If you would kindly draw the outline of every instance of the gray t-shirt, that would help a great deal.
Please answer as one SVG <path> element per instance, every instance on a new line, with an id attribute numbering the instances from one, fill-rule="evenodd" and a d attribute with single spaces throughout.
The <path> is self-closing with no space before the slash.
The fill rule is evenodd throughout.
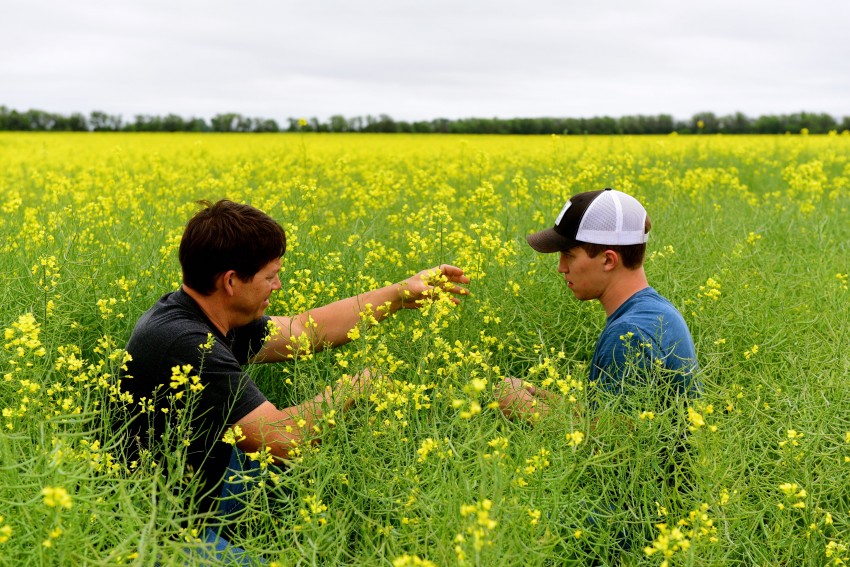
<path id="1" fill-rule="evenodd" d="M 201 474 L 202 498 L 199 504 L 202 510 L 212 509 L 218 486 L 224 475 L 233 449 L 221 440 L 226 429 L 265 402 L 266 398 L 250 377 L 241 368 L 262 346 L 267 333 L 268 316 L 233 330 L 225 337 L 209 320 L 195 301 L 181 289 L 165 295 L 139 319 L 127 345 L 127 351 L 133 357 L 122 376 L 122 389 L 135 397 L 130 417 L 130 457 L 134 458 L 140 450 L 154 450 L 154 459 L 159 460 L 162 451 L 174 451 L 188 443 L 185 473 Z M 172 387 L 172 367 L 187 365 L 193 366 L 188 376 L 199 376 L 203 389 L 193 395 L 189 391 L 190 382 Z M 191 430 L 176 431 L 180 410 L 185 410 L 187 401 L 191 399 Z M 153 402 L 153 411 L 145 411 L 140 404 L 142 397 Z M 200 348 L 209 342 L 209 333 L 213 336 L 212 348 Z M 174 397 L 181 391 L 186 392 L 178 398 Z"/>

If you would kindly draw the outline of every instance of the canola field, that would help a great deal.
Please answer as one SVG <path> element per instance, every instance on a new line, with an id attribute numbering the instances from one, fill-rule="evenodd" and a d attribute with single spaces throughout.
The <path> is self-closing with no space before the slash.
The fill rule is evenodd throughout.
<path id="1" fill-rule="evenodd" d="M 181 281 L 175 248 L 198 200 L 228 198 L 261 208 L 285 226 L 288 241 L 281 281 L 267 313 L 291 314 L 407 277 L 439 262 L 461 266 L 471 278 L 470 293 L 457 307 L 439 297 L 419 310 L 404 310 L 374 326 L 365 315 L 350 344 L 300 356 L 288 363 L 247 368 L 263 391 L 279 408 L 309 398 L 344 373 L 375 367 L 384 377 L 367 399 L 326 419 L 314 434 L 322 443 L 301 448 L 284 470 L 262 463 L 262 481 L 251 492 L 246 511 L 228 533 L 232 542 L 270 565 L 843 565 L 850 562 L 850 210 L 850 135 L 603 137 L 531 137 L 279 134 L 273 135 L 1 134 L 0 139 L 0 326 L 4 331 L 0 366 L 0 565 L 202 565 L 198 536 L 205 519 L 192 512 L 192 494 L 180 488 L 180 457 L 130 470 L 118 450 L 119 429 L 110 425 L 111 404 L 122 398 L 116 372 L 125 359 L 122 349 L 138 316 Z M 525 244 L 525 235 L 550 225 L 571 193 L 614 187 L 641 199 L 653 220 L 645 267 L 650 283 L 681 310 L 693 334 L 701 367 L 702 397 L 669 406 L 651 384 L 623 398 L 605 398 L 587 380 L 587 364 L 605 319 L 600 304 L 577 302 L 556 270 L 557 257 L 537 254 Z M 493 384 L 511 375 L 565 396 L 549 415 L 528 423 L 507 421 L 493 404 Z"/>

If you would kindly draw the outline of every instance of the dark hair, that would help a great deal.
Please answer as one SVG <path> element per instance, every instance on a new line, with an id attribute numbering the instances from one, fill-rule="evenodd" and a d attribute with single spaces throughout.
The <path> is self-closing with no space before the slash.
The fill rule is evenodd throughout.
<path id="1" fill-rule="evenodd" d="M 591 259 L 606 250 L 612 250 L 618 254 L 624 267 L 630 270 L 638 269 L 643 263 L 645 257 L 646 243 L 630 245 L 609 245 L 580 242 L 577 245 L 584 250 Z M 651 223 L 650 218 L 647 214 L 645 221 L 645 228 L 644 232 L 648 234 L 651 228 Z"/>
<path id="2" fill-rule="evenodd" d="M 207 296 L 215 291 L 215 276 L 232 269 L 242 281 L 251 281 L 256 273 L 271 261 L 283 256 L 286 246 L 285 230 L 274 219 L 250 205 L 240 204 L 224 199 L 213 204 L 205 200 L 197 202 L 205 207 L 195 214 L 187 224 L 179 246 L 179 259 L 182 269 L 184 285 Z"/>

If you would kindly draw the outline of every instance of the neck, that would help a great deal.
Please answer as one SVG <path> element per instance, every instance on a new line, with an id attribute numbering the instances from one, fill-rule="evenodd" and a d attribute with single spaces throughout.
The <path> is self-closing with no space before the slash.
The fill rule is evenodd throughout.
<path id="1" fill-rule="evenodd" d="M 225 336 L 229 332 L 230 326 L 225 315 L 226 311 L 220 304 L 217 294 L 207 295 L 202 294 L 191 288 L 183 284 L 181 289 L 196 302 L 207 317 L 220 332 Z"/>
<path id="2" fill-rule="evenodd" d="M 599 300 L 605 310 L 607 317 L 612 314 L 633 295 L 649 286 L 643 267 L 642 266 L 637 269 L 633 270 L 624 269 L 622 273 L 618 274 L 613 278 L 611 283 L 599 298 Z"/>

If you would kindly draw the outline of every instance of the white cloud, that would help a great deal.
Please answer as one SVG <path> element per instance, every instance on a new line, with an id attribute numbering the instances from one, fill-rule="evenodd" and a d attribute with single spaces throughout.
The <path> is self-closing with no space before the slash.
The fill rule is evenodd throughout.
<path id="1" fill-rule="evenodd" d="M 850 49 L 842 28 L 850 18 L 850 4 L 840 0 L 683 2 L 667 0 L 581 2 L 548 0 L 505 1 L 499 0 L 400 2 L 396 0 L 243 2 L 139 0 L 130 4 L 91 0 L 67 3 L 56 0 L 15 1 L 6 10 L 6 28 L 0 39 L 0 103 L 18 109 L 39 108 L 63 113 L 100 109 L 130 118 L 139 113 L 205 116 L 231 111 L 285 121 L 285 117 L 382 114 L 405 120 L 473 116 L 579 116 L 669 113 L 682 118 L 706 109 L 722 114 L 740 110 L 751 116 L 804 110 L 850 116 Z"/>

